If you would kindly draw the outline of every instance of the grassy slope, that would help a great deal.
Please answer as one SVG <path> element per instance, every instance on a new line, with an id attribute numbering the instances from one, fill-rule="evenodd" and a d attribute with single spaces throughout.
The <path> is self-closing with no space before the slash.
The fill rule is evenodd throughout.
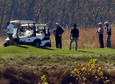
<path id="1" fill-rule="evenodd" d="M 103 70 L 106 70 L 107 74 L 114 76 L 115 66 L 115 49 L 78 49 L 78 51 L 72 50 L 71 51 L 67 49 L 55 49 L 45 48 L 47 49 L 38 48 L 30 46 L 9 46 L 11 47 L 0 48 L 0 74 L 2 70 L 3 71 L 7 71 L 5 73 L 6 76 L 6 73 L 13 75 L 17 77 L 18 75 L 16 74 L 23 74 L 21 77 L 28 80 L 28 77 L 32 78 L 28 81 L 34 81 L 32 80 L 33 78 L 35 82 L 37 82 L 36 81 L 40 75 L 40 74 L 43 75 L 45 74 L 52 84 L 56 84 L 52 82 L 62 81 L 58 79 L 61 77 L 65 74 L 69 74 L 64 72 L 71 70 L 71 68 L 72 70 L 74 66 L 75 67 L 78 62 L 82 64 L 88 65 L 87 64 L 87 63 L 91 58 L 95 58 L 98 59 L 99 63 L 99 65 L 103 67 Z M 17 80 L 14 76 L 13 80 L 13 82 L 15 78 Z M 34 84 L 38 84 L 36 83 L 35 83 L 31 82 Z M 34 78 L 37 76 L 37 79 Z M 9 77 L 12 78 L 12 77 L 13 76 Z M 33 75 L 34 73 L 34 77 Z M 55 81 L 54 79 L 55 77 Z M 63 79 L 62 77 L 61 79 Z"/>
<path id="2" fill-rule="evenodd" d="M 22 46 L 9 46 L 11 47 L 0 48 L 0 56 L 37 56 L 42 55 L 57 54 L 115 54 L 115 49 L 102 49 L 96 48 L 98 49 L 94 48 L 96 49 L 78 49 L 78 51 L 65 49 L 61 49 L 47 48 L 42 49 L 44 48 L 38 48 L 30 46 L 26 46 L 24 45 Z"/>
<path id="3" fill-rule="evenodd" d="M 59 66 L 61 64 L 65 65 L 67 64 L 72 65 L 72 64 L 77 62 L 79 61 L 83 63 L 88 62 L 91 58 L 95 58 L 102 62 L 108 62 L 114 64 L 115 62 L 115 49 L 78 49 L 78 51 L 65 49 L 56 49 L 48 48 L 42 49 L 44 48 L 38 48 L 30 46 L 26 46 L 24 45 L 22 46 L 13 46 L 2 48 L 0 48 L 0 61 L 1 59 L 0 63 L 5 63 L 9 64 L 14 63 L 21 65 L 29 65 L 27 64 L 36 65 L 41 65 L 39 66 L 43 65 L 52 64 L 57 64 L 58 62 Z"/>

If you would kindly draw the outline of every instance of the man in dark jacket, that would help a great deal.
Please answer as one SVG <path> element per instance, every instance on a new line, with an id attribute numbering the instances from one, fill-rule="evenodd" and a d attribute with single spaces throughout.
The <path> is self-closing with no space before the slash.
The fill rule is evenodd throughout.
<path id="1" fill-rule="evenodd" d="M 60 48 L 61 50 L 62 46 L 62 35 L 64 31 L 60 26 L 59 23 L 56 23 L 56 29 L 54 31 L 56 43 L 56 48 Z"/>
<path id="2" fill-rule="evenodd" d="M 107 48 L 111 48 L 111 27 L 110 27 L 108 22 L 107 21 L 104 23 L 106 27 L 105 27 L 107 30 Z"/>
<path id="3" fill-rule="evenodd" d="M 70 33 L 71 33 L 70 36 L 70 41 L 71 39 L 69 48 L 71 51 L 71 46 L 74 40 L 76 44 L 75 50 L 77 50 L 78 44 L 77 42 L 79 37 L 79 30 L 75 27 L 78 25 L 74 24 L 73 27 L 73 28 Z"/>

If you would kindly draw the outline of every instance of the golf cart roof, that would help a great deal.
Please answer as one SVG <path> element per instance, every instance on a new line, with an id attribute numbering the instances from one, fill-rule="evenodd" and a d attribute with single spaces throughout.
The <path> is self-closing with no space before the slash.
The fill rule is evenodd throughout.
<path id="1" fill-rule="evenodd" d="M 27 20 L 13 20 L 9 22 L 11 23 L 15 23 L 26 24 L 30 24 L 37 23 L 35 21 Z"/>
<path id="2" fill-rule="evenodd" d="M 40 27 L 38 26 L 43 27 L 47 26 L 47 24 L 35 24 L 36 27 Z M 33 24 L 23 24 L 20 26 L 33 26 Z"/>

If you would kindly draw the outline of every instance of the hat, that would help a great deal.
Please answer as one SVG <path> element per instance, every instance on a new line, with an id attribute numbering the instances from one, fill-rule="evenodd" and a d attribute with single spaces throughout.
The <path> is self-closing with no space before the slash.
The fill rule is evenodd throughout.
<path id="1" fill-rule="evenodd" d="M 102 25 L 102 22 L 99 22 L 98 25 Z"/>
<path id="2" fill-rule="evenodd" d="M 56 25 L 60 25 L 57 21 L 56 24 Z"/>
<path id="3" fill-rule="evenodd" d="M 109 24 L 107 21 L 103 24 Z"/>

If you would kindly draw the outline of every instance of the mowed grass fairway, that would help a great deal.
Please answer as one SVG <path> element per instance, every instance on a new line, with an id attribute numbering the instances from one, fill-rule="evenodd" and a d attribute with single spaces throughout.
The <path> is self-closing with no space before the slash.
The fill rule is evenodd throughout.
<path id="1" fill-rule="evenodd" d="M 65 49 L 46 48 L 38 48 L 32 46 L 22 45 L 19 46 L 17 46 L 1 47 L 0 50 L 0 73 L 2 76 L 3 77 L 0 81 L 1 82 L 5 80 L 7 80 L 6 82 L 1 84 L 10 84 L 8 83 L 7 82 L 11 82 L 14 84 L 38 84 L 42 75 L 46 75 L 46 77 L 50 83 L 48 84 L 66 84 L 61 82 L 66 79 L 64 78 L 67 78 L 68 81 L 68 74 L 70 74 L 70 71 L 74 68 L 76 67 L 77 63 L 79 63 L 83 65 L 87 65 L 90 60 L 93 59 L 97 59 L 98 61 L 99 66 L 103 69 L 105 74 L 107 74 L 109 78 L 113 83 L 114 84 L 115 79 L 114 81 L 115 73 L 114 75 L 115 69 L 115 49 L 105 49 L 107 48 L 102 49 L 98 48 L 86 49 L 78 49 L 78 51 Z M 10 78 L 6 78 L 6 74 L 8 77 Z M 17 81 L 20 81 L 20 83 L 17 83 Z M 59 83 L 56 82 L 58 81 Z"/>
<path id="2" fill-rule="evenodd" d="M 78 61 L 82 63 L 87 62 L 91 59 L 93 58 L 94 59 L 98 59 L 99 61 L 112 63 L 113 65 L 115 62 L 115 49 L 105 49 L 107 48 L 102 49 L 98 48 L 88 49 L 78 49 L 78 51 L 73 50 L 63 49 L 47 48 L 37 48 L 32 46 L 22 45 L 20 46 L 12 46 L 1 48 L 0 49 L 0 57 L 2 61 L 3 64 L 3 62 L 5 63 L 9 63 L 9 61 L 8 61 L 10 58 L 15 59 L 13 61 L 21 63 L 26 64 L 29 62 L 30 65 L 32 63 L 40 65 L 39 64 L 41 63 L 46 65 L 47 64 L 56 63 L 63 64 L 61 63 L 66 64 L 72 64 L 78 62 Z"/>
<path id="3" fill-rule="evenodd" d="M 111 54 L 115 54 L 115 49 L 100 48 L 96 48 L 86 49 L 78 49 L 76 52 L 73 48 L 72 50 L 66 49 L 62 49 L 48 48 L 37 48 L 32 46 L 22 45 L 20 46 L 14 46 L 4 47 L 0 48 L 0 56 L 35 56 L 44 55 L 59 54 L 57 55 L 61 54 L 65 54 L 63 55 L 70 54 L 77 54 L 75 55 L 82 54 L 93 54 L 91 55 L 96 54 L 106 54 L 104 55 Z"/>

